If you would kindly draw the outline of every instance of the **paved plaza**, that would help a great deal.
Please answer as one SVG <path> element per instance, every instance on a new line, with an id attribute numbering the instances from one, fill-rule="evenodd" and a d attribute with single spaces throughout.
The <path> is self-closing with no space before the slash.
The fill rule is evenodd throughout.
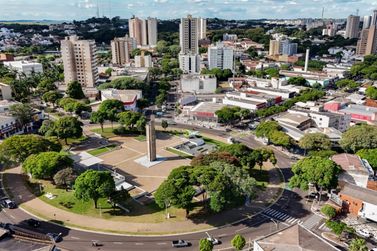
<path id="1" fill-rule="evenodd" d="M 121 143 L 121 149 L 117 150 L 101 155 L 100 158 L 104 160 L 102 164 L 119 169 L 126 178 L 126 181 L 133 185 L 137 186 L 146 191 L 150 192 L 154 192 L 163 181 L 170 173 L 172 169 L 184 165 L 189 165 L 190 160 L 178 156 L 166 150 L 167 147 L 171 147 L 182 143 L 183 139 L 163 133 L 157 133 L 157 156 L 165 161 L 158 162 L 151 166 L 148 167 L 136 162 L 147 155 L 147 146 L 146 141 L 139 141 L 132 137 L 118 137 L 112 138 L 112 141 L 117 141 Z"/>

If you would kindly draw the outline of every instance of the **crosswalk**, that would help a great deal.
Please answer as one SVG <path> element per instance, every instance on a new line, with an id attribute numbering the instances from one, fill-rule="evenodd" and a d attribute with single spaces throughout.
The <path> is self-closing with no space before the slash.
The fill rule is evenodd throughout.
<path id="1" fill-rule="evenodd" d="M 314 214 L 309 217 L 309 218 L 304 221 L 306 222 L 303 222 L 303 226 L 307 228 L 307 229 L 311 229 L 319 223 L 322 219 L 322 217 L 316 214 Z"/>
<path id="2" fill-rule="evenodd" d="M 276 219 L 282 222 L 285 222 L 292 225 L 296 223 L 301 224 L 302 222 L 302 221 L 287 214 L 273 209 L 271 208 L 269 208 L 264 211 L 263 210 L 263 215 Z"/>

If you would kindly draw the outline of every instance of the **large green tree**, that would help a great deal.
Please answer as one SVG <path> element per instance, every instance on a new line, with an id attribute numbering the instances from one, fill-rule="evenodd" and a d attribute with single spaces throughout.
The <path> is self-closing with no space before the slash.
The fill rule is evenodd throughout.
<path id="1" fill-rule="evenodd" d="M 238 235 L 235 235 L 233 239 L 231 241 L 232 246 L 237 250 L 241 250 L 245 247 L 246 243 L 246 242 L 245 238 L 241 235 L 237 234 Z"/>
<path id="2" fill-rule="evenodd" d="M 368 86 L 370 87 L 367 87 L 365 94 L 370 98 L 376 100 L 377 100 L 377 88 L 373 86 Z"/>
<path id="3" fill-rule="evenodd" d="M 110 99 L 108 100 L 103 101 L 99 107 L 98 112 L 100 112 L 104 114 L 106 114 L 106 120 L 112 121 L 111 122 L 113 127 L 113 122 L 117 121 L 118 119 L 118 113 L 124 111 L 124 105 L 121 101 L 114 99 Z"/>
<path id="4" fill-rule="evenodd" d="M 106 118 L 106 113 L 103 111 L 98 111 L 96 112 L 92 112 L 90 119 L 92 123 L 99 123 L 101 127 L 101 131 L 103 132 L 104 131 L 103 126 L 105 121 L 107 117 Z"/>
<path id="5" fill-rule="evenodd" d="M 346 151 L 351 152 L 356 152 L 362 149 L 372 149 L 377 148 L 377 126 L 365 124 L 360 124 L 362 125 L 357 125 L 350 127 L 347 131 L 343 133 L 340 143 L 341 147 Z"/>
<path id="6" fill-rule="evenodd" d="M 192 201 L 195 194 L 195 191 L 190 180 L 190 166 L 183 166 L 173 170 L 168 177 L 168 179 L 163 182 L 157 190 L 154 196 L 157 204 L 162 208 L 166 207 L 166 202 L 178 208 L 182 208 L 186 210 L 186 218 L 193 207 Z"/>
<path id="7" fill-rule="evenodd" d="M 366 159 L 372 168 L 376 171 L 377 171 L 377 148 L 373 149 L 362 149 L 360 150 L 356 153 L 360 158 L 365 159 Z"/>
<path id="8" fill-rule="evenodd" d="M 24 161 L 30 155 L 48 151 L 61 151 L 61 145 L 57 142 L 52 139 L 48 139 L 38 135 L 28 134 L 30 135 L 15 135 L 4 140 L 2 144 L 0 144 L 0 155 L 9 160 L 13 162 L 19 163 Z"/>
<path id="9" fill-rule="evenodd" d="M 34 113 L 32 108 L 29 104 L 25 103 L 15 104 L 10 106 L 9 110 L 12 116 L 14 116 L 17 120 L 17 121 L 22 127 L 23 129 L 29 123 L 33 121 L 33 115 Z"/>
<path id="10" fill-rule="evenodd" d="M 213 250 L 213 246 L 214 246 L 212 242 L 206 238 L 204 238 L 200 240 L 199 245 L 199 251 L 211 251 Z"/>
<path id="11" fill-rule="evenodd" d="M 311 156 L 300 160 L 293 165 L 291 169 L 294 175 L 291 178 L 289 182 L 290 187 L 297 187 L 303 190 L 307 190 L 309 186 L 309 183 L 316 185 L 320 188 L 327 189 L 336 188 L 338 180 L 338 175 L 341 169 L 336 163 L 329 159 L 315 156 Z"/>
<path id="12" fill-rule="evenodd" d="M 30 155 L 27 159 L 23 162 L 22 167 L 25 173 L 31 174 L 33 178 L 42 179 L 52 179 L 56 172 L 62 169 L 73 166 L 73 160 L 67 155 L 62 153 L 54 152 L 42 152 L 42 153 Z"/>
<path id="13" fill-rule="evenodd" d="M 87 201 L 89 200 L 93 200 L 95 209 L 97 206 L 98 199 L 102 198 L 106 198 L 110 196 L 115 190 L 115 184 L 110 172 L 104 171 L 87 170 L 79 176 L 77 178 L 75 181 L 74 188 L 75 191 L 74 194 L 77 198 Z"/>
<path id="14" fill-rule="evenodd" d="M 292 85 L 303 86 L 308 86 L 308 83 L 304 77 L 298 76 L 300 77 L 292 77 L 288 79 L 288 84 Z"/>
<path id="15" fill-rule="evenodd" d="M 367 251 L 369 250 L 366 244 L 366 241 L 364 239 L 358 238 L 356 238 L 352 240 L 349 246 L 349 251 Z"/>
<path id="16" fill-rule="evenodd" d="M 64 188 L 71 187 L 72 187 L 77 176 L 73 168 L 69 167 L 67 168 L 65 168 L 57 172 L 53 177 L 54 182 L 56 186 L 61 187 L 66 187 Z"/>
<path id="17" fill-rule="evenodd" d="M 277 131 L 279 131 L 281 127 L 279 126 L 278 122 L 274 121 L 264 121 L 259 124 L 256 129 L 255 134 L 258 137 L 264 137 L 269 138 L 272 132 Z"/>
<path id="18" fill-rule="evenodd" d="M 60 118 L 53 123 L 53 131 L 56 136 L 60 139 L 64 139 L 66 145 L 68 143 L 67 139 L 70 138 L 80 138 L 82 135 L 83 130 L 82 127 L 82 122 L 80 121 L 75 117 L 70 116 L 67 116 Z"/>
<path id="19" fill-rule="evenodd" d="M 77 99 L 81 99 L 85 98 L 85 95 L 82 89 L 82 88 L 81 84 L 77 81 L 73 81 L 69 83 L 67 88 L 66 93 L 70 98 Z"/>
<path id="20" fill-rule="evenodd" d="M 309 150 L 317 150 L 315 151 L 324 150 L 329 150 L 331 147 L 331 142 L 328 136 L 322 133 L 306 133 L 299 141 L 299 145 L 302 149 Z"/>

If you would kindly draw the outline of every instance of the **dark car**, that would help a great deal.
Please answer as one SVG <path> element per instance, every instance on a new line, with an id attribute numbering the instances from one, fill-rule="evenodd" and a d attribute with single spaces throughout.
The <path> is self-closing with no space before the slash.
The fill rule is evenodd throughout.
<path id="1" fill-rule="evenodd" d="M 37 220 L 30 218 L 32 219 L 28 219 L 27 222 L 28 225 L 35 228 L 39 227 L 41 224 L 41 222 Z"/>
<path id="2" fill-rule="evenodd" d="M 180 248 L 181 247 L 187 247 L 191 245 L 190 243 L 184 240 L 173 240 L 172 243 L 172 247 Z"/>
<path id="3" fill-rule="evenodd" d="M 17 204 L 13 201 L 9 199 L 5 199 L 0 202 L 2 207 L 5 208 L 13 209 L 17 207 Z"/>
<path id="4" fill-rule="evenodd" d="M 62 233 L 56 234 L 58 233 L 47 233 L 46 235 L 52 242 L 56 243 L 62 241 Z"/>

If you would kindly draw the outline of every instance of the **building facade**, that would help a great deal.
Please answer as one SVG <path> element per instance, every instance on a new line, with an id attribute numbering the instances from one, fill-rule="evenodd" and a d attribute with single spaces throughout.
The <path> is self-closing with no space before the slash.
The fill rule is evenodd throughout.
<path id="1" fill-rule="evenodd" d="M 78 81 L 83 87 L 88 88 L 94 88 L 98 80 L 98 72 L 97 65 L 96 46 L 95 41 L 91 40 L 81 40 L 76 36 L 70 36 L 61 41 L 61 51 L 64 69 L 64 79 L 65 85 L 72 81 Z"/>
<path id="2" fill-rule="evenodd" d="M 233 70 L 234 60 L 233 49 L 229 47 L 225 47 L 222 43 L 217 43 L 216 46 L 212 46 L 208 48 L 208 57 L 209 69 L 211 70 L 215 68 L 218 68 L 224 70 L 224 69 L 228 69 Z"/>
<path id="3" fill-rule="evenodd" d="M 133 16 L 133 17 L 129 19 L 129 35 L 130 37 L 135 39 L 136 41 L 137 46 L 142 47 L 142 46 L 155 47 L 157 44 L 157 20 L 158 19 L 149 17 L 146 19 L 141 19 L 137 17 Z"/>
<path id="4" fill-rule="evenodd" d="M 135 38 L 131 38 L 126 35 L 125 37 L 121 38 L 113 38 L 115 39 L 111 41 L 112 63 L 115 65 L 124 65 L 128 63 L 130 63 L 130 59 L 132 51 L 133 50 L 137 48 L 136 42 Z"/>
<path id="5" fill-rule="evenodd" d="M 195 18 L 189 15 L 185 18 L 181 18 L 180 29 L 180 46 L 181 50 L 179 55 L 179 59 L 180 69 L 185 73 L 198 73 L 200 69 L 199 45 L 198 40 L 199 42 L 199 31 L 198 24 L 200 23 L 197 18 Z"/>
<path id="6" fill-rule="evenodd" d="M 0 100 L 11 100 L 12 98 L 12 91 L 10 86 L 6 84 L 0 82 Z"/>
<path id="7" fill-rule="evenodd" d="M 180 69 L 185 73 L 199 73 L 200 71 L 200 56 L 197 54 L 180 54 L 179 57 L 179 61 Z"/>
<path id="8" fill-rule="evenodd" d="M 211 75 L 206 75 L 192 74 L 190 75 L 182 75 L 181 80 L 181 88 L 182 92 L 204 93 L 213 93 L 216 91 L 217 85 L 217 81 L 216 77 Z"/>
<path id="9" fill-rule="evenodd" d="M 33 74 L 34 73 L 43 73 L 43 68 L 42 64 L 34 62 L 22 61 L 5 61 L 7 62 L 3 62 L 4 66 L 5 66 L 10 69 L 17 71 L 17 73 L 22 74 L 26 74 L 24 75 L 29 76 Z"/>
<path id="10" fill-rule="evenodd" d="M 136 56 L 135 57 L 135 67 L 138 68 L 148 68 L 153 67 L 153 64 L 151 55 L 144 55 L 144 52 L 141 53 L 143 54 Z"/>
<path id="11" fill-rule="evenodd" d="M 197 23 L 198 31 L 198 39 L 200 40 L 205 39 L 207 38 L 206 34 L 207 30 L 207 20 L 204 18 L 199 18 L 201 17 L 197 18 L 198 25 Z"/>
<path id="12" fill-rule="evenodd" d="M 345 38 L 358 38 L 359 34 L 359 30 L 360 18 L 359 16 L 349 15 L 351 16 L 348 16 L 346 25 Z"/>

